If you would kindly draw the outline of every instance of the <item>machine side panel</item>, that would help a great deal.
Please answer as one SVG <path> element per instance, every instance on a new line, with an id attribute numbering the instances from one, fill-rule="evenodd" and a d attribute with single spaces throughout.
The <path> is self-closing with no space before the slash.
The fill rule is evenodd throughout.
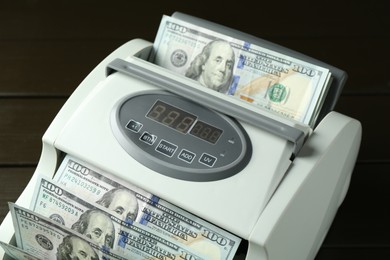
<path id="1" fill-rule="evenodd" d="M 360 122 L 332 111 L 323 120 L 315 130 L 294 162 L 291 168 L 260 217 L 251 235 L 250 241 L 264 247 L 269 258 L 273 260 L 294 259 L 313 259 L 315 256 L 344 197 L 356 159 L 360 144 L 361 134 L 361 127 Z"/>

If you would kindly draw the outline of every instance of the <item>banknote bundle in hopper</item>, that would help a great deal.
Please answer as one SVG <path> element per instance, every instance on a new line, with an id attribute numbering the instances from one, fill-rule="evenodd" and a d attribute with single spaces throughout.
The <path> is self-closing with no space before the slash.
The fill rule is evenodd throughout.
<path id="1" fill-rule="evenodd" d="M 235 38 L 168 16 L 164 16 L 154 43 L 154 51 L 150 57 L 150 61 L 175 72 L 198 81 L 200 86 L 209 88 L 254 105 L 254 109 L 265 109 L 307 125 L 313 126 L 321 108 L 331 82 L 331 72 L 327 69 L 262 47 L 249 42 Z"/>
<path id="2" fill-rule="evenodd" d="M 67 154 L 55 175 L 52 179 L 41 176 L 37 182 L 31 204 L 28 209 L 9 202 L 10 211 L 13 219 L 17 247 L 4 243 L 0 244 L 9 255 L 18 259 L 75 259 L 67 257 L 92 257 L 91 259 L 172 259 L 206 260 L 233 259 L 242 239 L 177 207 L 162 199 L 118 178 L 111 174 L 98 169 Z"/>

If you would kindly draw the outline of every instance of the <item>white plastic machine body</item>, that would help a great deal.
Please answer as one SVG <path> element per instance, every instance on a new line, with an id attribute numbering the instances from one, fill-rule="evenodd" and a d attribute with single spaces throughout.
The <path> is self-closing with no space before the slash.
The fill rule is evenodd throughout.
<path id="1" fill-rule="evenodd" d="M 279 117 L 265 111 L 247 115 L 251 107 L 230 100 L 227 109 L 223 104 L 202 98 L 208 92 L 181 93 L 175 90 L 182 85 L 196 87 L 196 82 L 174 74 L 144 60 L 151 50 L 151 43 L 137 38 L 121 46 L 100 63 L 85 79 L 67 101 L 43 136 L 43 149 L 37 168 L 28 185 L 15 203 L 29 208 L 38 174 L 53 177 L 64 155 L 68 154 L 115 175 L 186 210 L 191 213 L 242 238 L 244 247 L 238 250 L 236 259 L 259 260 L 314 259 L 340 205 L 345 197 L 360 145 L 361 127 L 359 121 L 335 112 L 328 112 L 314 129 Z M 205 107 L 230 122 L 230 117 L 236 117 L 232 126 L 238 125 L 244 134 L 232 139 L 236 141 L 241 138 L 241 151 L 236 156 L 233 164 L 226 164 L 216 168 L 206 164 L 206 169 L 184 170 L 182 166 L 172 166 L 141 150 L 132 149 L 132 144 L 116 125 L 121 104 L 136 97 L 150 94 L 176 98 L 192 103 L 182 96 L 197 101 L 198 95 L 201 104 L 194 103 L 195 108 Z M 12 244 L 14 231 L 11 217 L 9 213 L 0 227 L 0 240 Z M 204 157 L 206 163 L 211 159 L 221 160 L 229 154 L 229 147 L 219 151 L 195 152 L 199 162 Z M 184 149 L 192 150 L 197 148 L 183 146 L 180 140 L 182 134 L 177 134 L 177 141 L 165 137 L 161 139 L 177 148 L 177 153 Z M 257 116 L 263 119 L 256 123 L 249 122 Z M 8 259 L 1 250 L 0 258 Z M 149 129 L 154 134 L 160 139 L 159 133 Z M 229 118 L 221 114 L 226 110 Z M 210 92 L 212 99 L 219 99 Z M 226 142 L 235 143 L 228 137 Z M 171 89 L 164 89 L 167 84 Z M 113 72 L 107 75 L 106 70 Z"/>

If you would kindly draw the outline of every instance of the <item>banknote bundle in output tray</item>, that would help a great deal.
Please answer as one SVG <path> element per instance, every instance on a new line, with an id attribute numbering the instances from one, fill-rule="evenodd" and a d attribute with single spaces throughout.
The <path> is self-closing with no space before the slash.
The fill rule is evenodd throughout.
<path id="1" fill-rule="evenodd" d="M 39 258 L 50 259 L 60 259 L 58 255 L 65 242 L 73 239 L 88 248 L 98 256 L 108 259 L 174 259 L 180 257 L 187 259 L 233 259 L 242 239 L 173 205 L 106 172 L 100 170 L 67 154 L 52 180 L 41 176 L 37 182 L 29 210 L 10 202 L 10 211 L 13 217 L 16 241 L 18 248 L 28 255 Z M 7 252 L 16 251 L 13 247 L 2 243 Z"/>

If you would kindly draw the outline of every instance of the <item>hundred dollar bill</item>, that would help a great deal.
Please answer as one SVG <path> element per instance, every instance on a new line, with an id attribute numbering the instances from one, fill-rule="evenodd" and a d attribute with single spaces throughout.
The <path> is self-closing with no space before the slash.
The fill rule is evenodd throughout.
<path id="1" fill-rule="evenodd" d="M 65 188 L 51 180 L 40 177 L 36 185 L 31 205 L 31 210 L 58 222 L 79 233 L 90 238 L 99 245 L 113 250 L 113 252 L 119 252 L 122 256 L 134 259 L 173 259 L 177 258 L 181 259 L 204 260 L 209 259 L 187 246 L 162 235 L 138 223 L 131 220 L 122 220 L 110 213 L 104 208 L 93 202 L 89 203 L 81 197 L 71 193 Z"/>
<path id="2" fill-rule="evenodd" d="M 40 259 L 46 259 L 50 260 L 55 259 L 111 259 L 109 260 L 119 259 L 124 260 L 130 258 L 125 258 L 104 248 L 99 246 L 89 239 L 80 235 L 72 230 L 60 225 L 41 215 L 28 209 L 19 206 L 13 203 L 9 203 L 10 212 L 12 216 L 15 233 L 16 242 L 17 246 L 26 252 Z"/>
<path id="3" fill-rule="evenodd" d="M 323 100 L 327 92 L 331 77 L 331 73 L 328 69 L 267 49 L 249 42 L 238 39 L 168 16 L 163 16 L 154 44 L 153 52 L 150 58 L 151 62 L 195 80 L 203 86 L 234 97 L 265 109 L 270 110 L 289 118 L 310 125 L 317 116 Z"/>
<path id="4" fill-rule="evenodd" d="M 111 195 L 111 199 L 103 199 L 105 195 L 120 188 L 132 191 L 138 204 L 135 222 L 147 227 L 196 251 L 205 255 L 211 259 L 233 259 L 241 240 L 240 238 L 169 203 L 156 196 L 144 191 L 125 181 L 120 179 L 113 175 L 96 168 L 91 165 L 86 163 L 67 154 L 54 177 L 55 182 L 64 186 L 70 191 L 86 200 L 93 201 L 105 207 L 114 211 L 115 208 L 126 208 L 129 203 L 125 204 Z M 116 207 L 111 207 L 113 203 Z"/>
<path id="5" fill-rule="evenodd" d="M 42 259 L 38 258 L 22 249 L 12 245 L 0 241 L 0 245 L 3 249 L 5 253 L 6 254 L 14 259 L 21 260 L 40 260 Z"/>

